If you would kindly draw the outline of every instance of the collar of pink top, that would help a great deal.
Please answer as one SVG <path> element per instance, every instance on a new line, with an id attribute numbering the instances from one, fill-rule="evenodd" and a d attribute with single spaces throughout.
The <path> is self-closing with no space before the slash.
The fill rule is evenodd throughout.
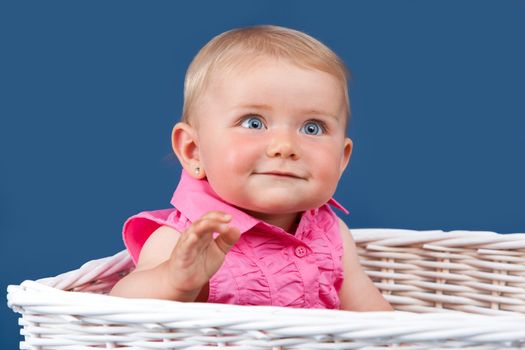
<path id="1" fill-rule="evenodd" d="M 183 170 L 179 184 L 174 193 L 170 203 L 188 218 L 192 222 L 198 220 L 201 216 L 210 211 L 221 211 L 232 215 L 232 219 L 231 224 L 239 229 L 243 233 L 248 231 L 258 224 L 274 229 L 282 230 L 253 217 L 229 204 L 220 198 L 211 187 L 207 180 L 199 180 L 194 178 Z M 348 210 L 332 198 L 326 203 L 342 211 L 346 214 L 349 214 Z M 314 214 L 319 209 L 314 209 L 310 211 Z"/>

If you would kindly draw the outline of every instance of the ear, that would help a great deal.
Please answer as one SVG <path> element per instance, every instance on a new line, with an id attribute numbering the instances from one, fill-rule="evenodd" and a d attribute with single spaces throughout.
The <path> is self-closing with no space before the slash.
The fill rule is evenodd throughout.
<path id="1" fill-rule="evenodd" d="M 353 142 L 350 138 L 346 138 L 344 142 L 343 155 L 340 166 L 340 175 L 342 175 L 348 164 L 352 153 L 353 147 Z"/>
<path id="2" fill-rule="evenodd" d="M 187 123 L 179 122 L 174 127 L 172 131 L 172 147 L 181 164 L 188 174 L 195 178 L 200 179 L 205 178 L 205 173 L 201 163 L 199 151 L 199 144 L 195 129 Z"/>

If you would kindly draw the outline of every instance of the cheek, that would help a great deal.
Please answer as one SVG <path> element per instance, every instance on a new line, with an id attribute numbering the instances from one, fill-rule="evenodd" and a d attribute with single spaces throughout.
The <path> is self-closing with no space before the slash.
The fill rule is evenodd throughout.
<path id="1" fill-rule="evenodd" d="M 205 167 L 210 171 L 216 171 L 225 174 L 245 171 L 252 167 L 257 158 L 258 151 L 256 146 L 248 140 L 238 139 L 240 138 L 230 136 L 215 140 L 217 142 L 211 142 L 203 145 L 201 157 L 202 157 Z"/>
<path id="2" fill-rule="evenodd" d="M 332 186 L 333 184 L 337 185 L 336 184 L 340 177 L 340 167 L 342 159 L 342 150 L 338 147 L 317 147 L 312 153 L 310 164 L 314 165 L 313 169 L 317 172 L 319 178 L 326 182 L 326 186 Z"/>
<path id="3" fill-rule="evenodd" d="M 240 172 L 248 168 L 251 164 L 250 158 L 245 150 L 239 149 L 243 147 L 238 146 L 225 151 L 222 155 L 222 162 L 224 166 L 228 167 L 228 171 Z"/>

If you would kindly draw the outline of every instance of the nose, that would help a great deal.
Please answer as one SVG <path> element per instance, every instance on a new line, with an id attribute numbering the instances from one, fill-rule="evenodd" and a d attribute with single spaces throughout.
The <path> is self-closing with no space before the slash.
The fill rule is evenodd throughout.
<path id="1" fill-rule="evenodd" d="M 294 160 L 299 159 L 299 152 L 297 143 L 294 136 L 291 132 L 283 130 L 284 131 L 274 131 L 270 137 L 271 137 L 267 147 L 267 157 L 286 158 L 290 158 Z"/>

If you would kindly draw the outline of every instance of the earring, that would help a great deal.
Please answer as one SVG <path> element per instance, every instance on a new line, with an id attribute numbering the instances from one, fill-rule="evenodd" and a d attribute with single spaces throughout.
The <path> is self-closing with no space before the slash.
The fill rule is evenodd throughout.
<path id="1" fill-rule="evenodd" d="M 200 175 L 200 167 L 196 167 L 195 170 L 195 175 Z"/>

